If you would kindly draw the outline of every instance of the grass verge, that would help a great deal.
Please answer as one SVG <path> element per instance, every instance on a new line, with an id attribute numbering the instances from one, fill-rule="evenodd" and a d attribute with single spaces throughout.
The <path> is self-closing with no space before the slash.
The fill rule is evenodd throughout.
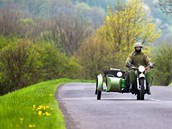
<path id="1" fill-rule="evenodd" d="M 55 96 L 56 88 L 61 84 L 67 83 L 70 82 L 88 82 L 86 81 L 77 80 L 63 79 L 56 79 L 58 80 L 54 80 L 43 82 L 29 86 L 29 87 L 16 91 L 0 97 L 0 124 L 3 129 L 26 129 L 30 128 L 41 129 L 65 129 L 65 123 L 64 118 L 58 106 L 58 102 L 56 100 L 54 96 Z"/>

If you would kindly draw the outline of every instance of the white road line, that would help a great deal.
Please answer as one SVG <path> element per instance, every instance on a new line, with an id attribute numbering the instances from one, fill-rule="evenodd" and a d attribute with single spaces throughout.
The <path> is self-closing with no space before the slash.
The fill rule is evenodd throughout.
<path id="1" fill-rule="evenodd" d="M 170 102 L 171 104 L 172 101 L 171 101 L 167 100 L 169 101 L 164 100 L 154 99 L 155 98 L 150 98 L 150 100 L 158 102 Z"/>

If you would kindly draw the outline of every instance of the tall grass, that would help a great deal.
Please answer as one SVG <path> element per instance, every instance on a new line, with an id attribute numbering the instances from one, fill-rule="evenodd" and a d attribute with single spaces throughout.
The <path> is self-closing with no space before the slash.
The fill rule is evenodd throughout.
<path id="1" fill-rule="evenodd" d="M 54 97 L 57 86 L 63 83 L 71 82 L 73 80 L 65 79 L 58 79 L 60 80 L 55 80 L 44 82 L 39 83 L 8 94 L 0 97 L 0 128 L 7 129 L 25 129 L 29 128 L 42 129 L 64 129 L 65 127 L 65 123 L 64 118 L 58 106 L 58 103 Z"/>

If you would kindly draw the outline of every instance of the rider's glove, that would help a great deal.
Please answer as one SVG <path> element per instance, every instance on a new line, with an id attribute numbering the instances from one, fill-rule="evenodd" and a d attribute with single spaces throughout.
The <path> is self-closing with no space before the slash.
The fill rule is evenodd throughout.
<path id="1" fill-rule="evenodd" d="M 153 63 L 149 63 L 149 66 L 150 68 L 154 68 L 154 64 Z"/>
<path id="2" fill-rule="evenodd" d="M 132 67 L 132 64 L 131 63 L 127 61 L 126 64 L 127 67 Z"/>

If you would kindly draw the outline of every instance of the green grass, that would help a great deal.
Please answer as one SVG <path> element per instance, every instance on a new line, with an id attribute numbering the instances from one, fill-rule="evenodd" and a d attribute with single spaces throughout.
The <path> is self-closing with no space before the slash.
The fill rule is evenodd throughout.
<path id="1" fill-rule="evenodd" d="M 167 86 L 172 86 L 172 81 L 171 83 Z"/>
<path id="2" fill-rule="evenodd" d="M 0 126 L 4 129 L 25 129 L 29 128 L 40 129 L 65 129 L 65 121 L 63 115 L 60 110 L 58 106 L 58 102 L 56 100 L 54 96 L 55 96 L 56 88 L 61 84 L 71 82 L 88 82 L 86 81 L 77 80 L 63 79 L 59 79 L 55 80 L 44 82 L 39 83 L 28 87 L 8 94 L 0 97 Z"/>

